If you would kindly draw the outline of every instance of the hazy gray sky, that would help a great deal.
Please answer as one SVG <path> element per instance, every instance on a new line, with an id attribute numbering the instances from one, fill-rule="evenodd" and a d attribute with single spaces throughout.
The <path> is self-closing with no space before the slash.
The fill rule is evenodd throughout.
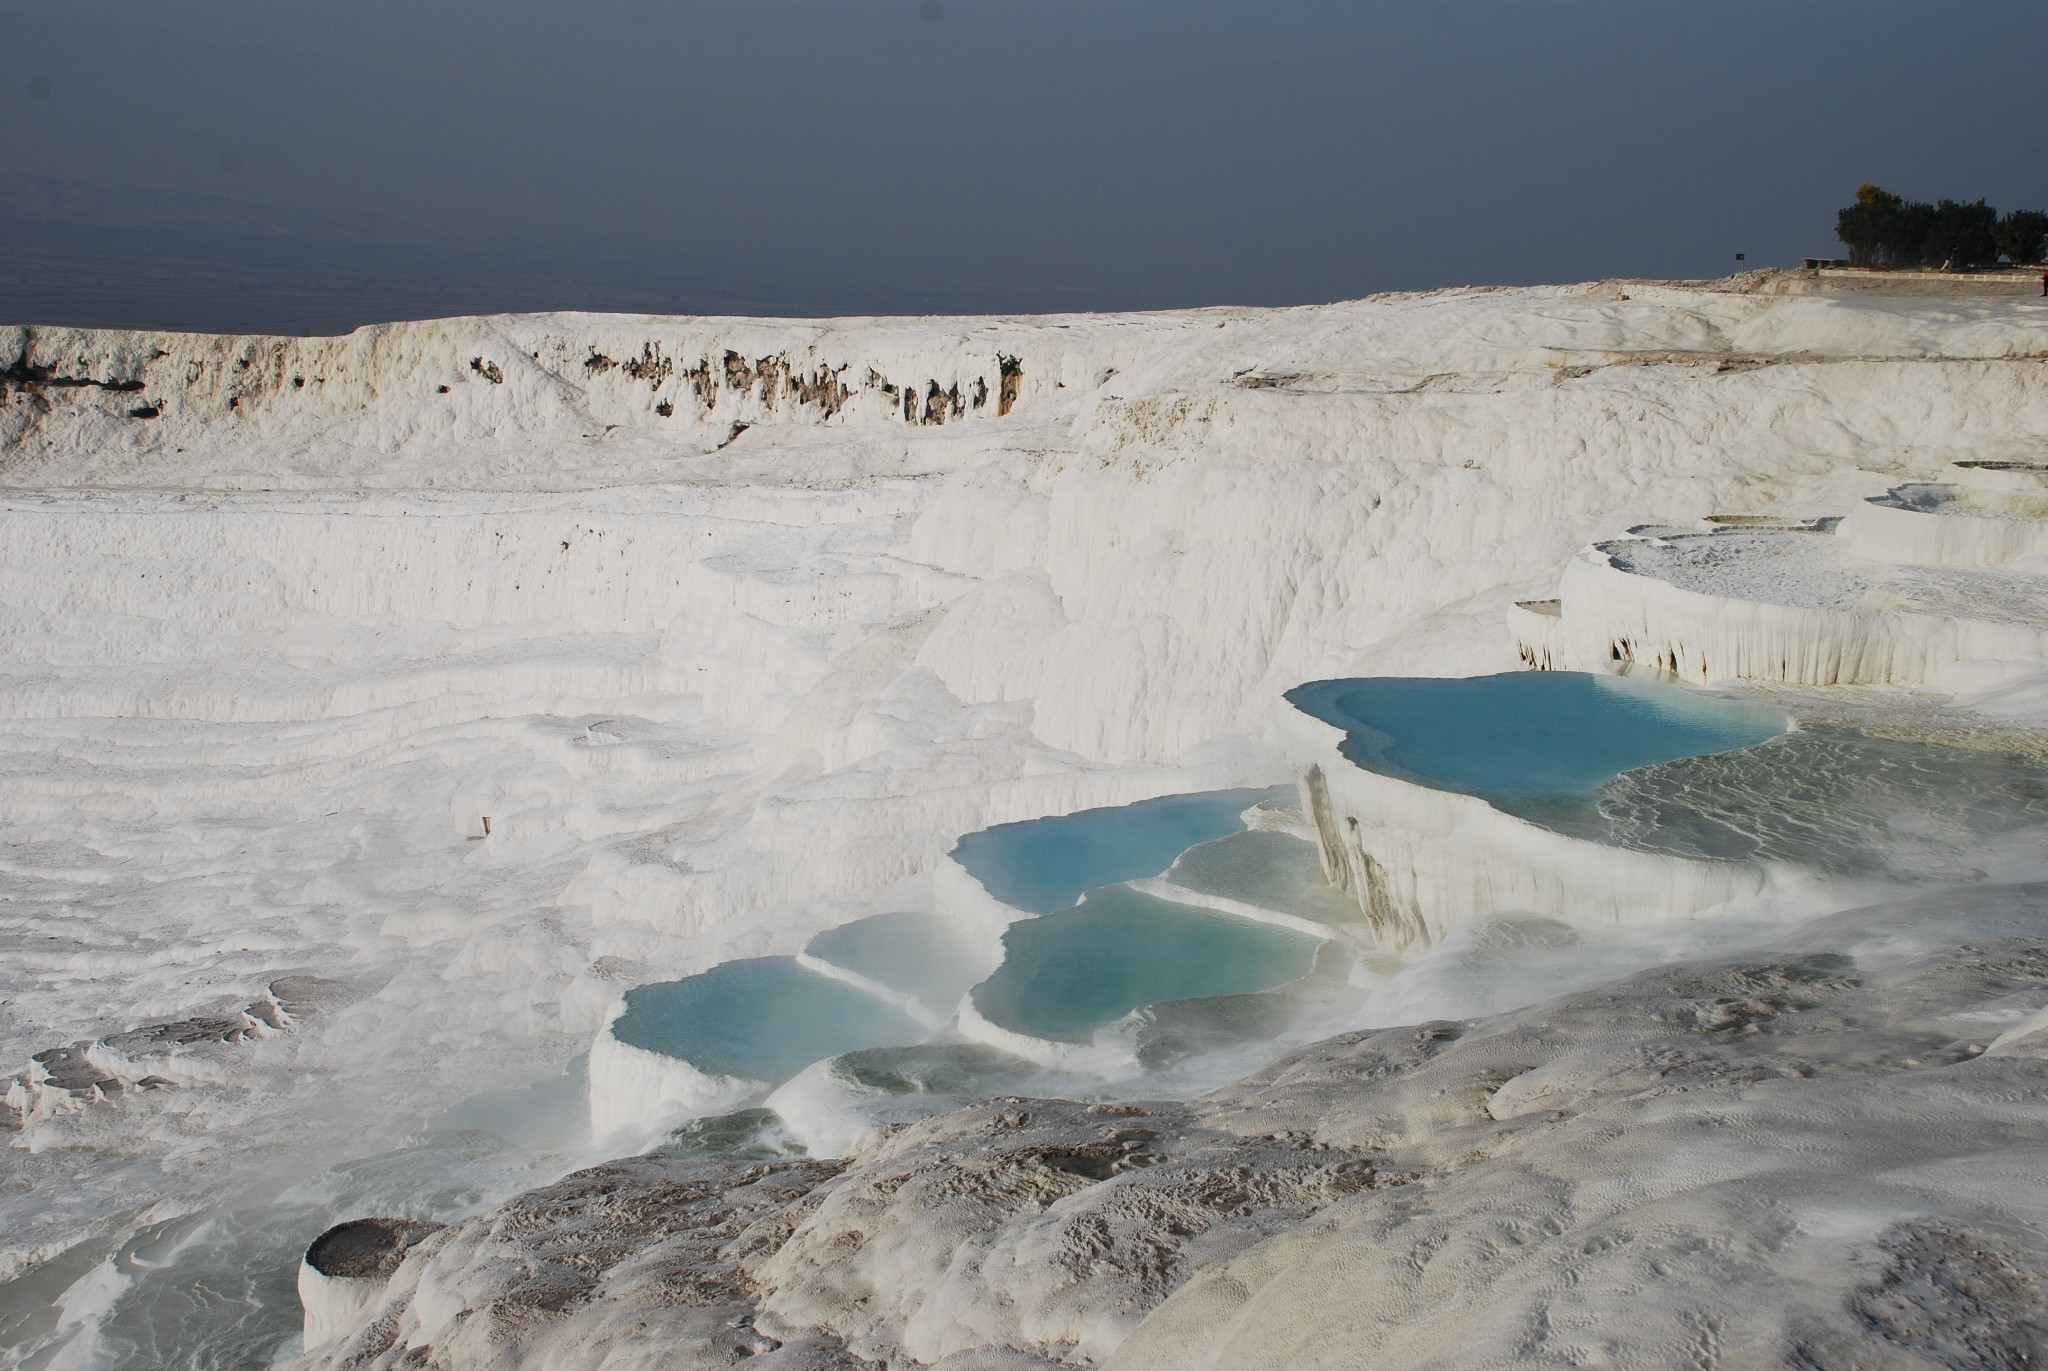
<path id="1" fill-rule="evenodd" d="M 379 0 L 0 3 L 0 260 L 0 318 L 325 328 L 396 314 L 552 306 L 790 312 L 1054 309 L 1305 302 L 1437 284 L 1723 274 L 1738 251 L 1763 264 L 1834 251 L 1832 213 L 1864 179 L 1922 198 L 1985 196 L 2004 207 L 2048 204 L 2038 145 L 2048 104 L 2048 6 L 2037 0 L 1948 4 L 1795 0 L 1414 0 L 1410 3 L 1162 0 L 753 0 L 747 3 L 383 3 Z"/>

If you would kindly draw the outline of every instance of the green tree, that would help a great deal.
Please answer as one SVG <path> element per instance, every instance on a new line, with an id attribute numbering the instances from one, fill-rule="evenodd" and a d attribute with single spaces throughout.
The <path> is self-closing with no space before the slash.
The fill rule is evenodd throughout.
<path id="1" fill-rule="evenodd" d="M 1937 266 L 1951 264 L 1959 268 L 1990 266 L 1995 263 L 1999 250 L 1996 234 L 1998 212 L 1981 199 L 1974 202 L 1962 203 L 1946 200 L 1938 202 L 1923 244 L 1923 264 Z"/>
<path id="2" fill-rule="evenodd" d="M 1999 248 L 2014 264 L 2038 264 L 2048 253 L 2048 213 L 2036 210 L 2015 210 L 2005 214 L 1997 221 L 1996 240 Z"/>
<path id="3" fill-rule="evenodd" d="M 1926 202 L 1904 201 L 1893 221 L 1888 246 L 1888 265 L 1899 267 L 1923 265 L 1939 265 L 1943 258 L 1939 255 L 1931 255 L 1934 251 L 1930 244 L 1937 227 L 1937 207 Z"/>
<path id="4" fill-rule="evenodd" d="M 1852 265 L 1882 267 L 1897 265 L 1891 258 L 1904 203 L 1901 197 L 1870 183 L 1865 183 L 1857 189 L 1854 204 L 1838 212 L 1837 236 L 1848 248 Z"/>
<path id="5" fill-rule="evenodd" d="M 1853 264 L 1881 268 L 1936 266 L 1978 267 L 1994 264 L 2002 249 L 2009 257 L 2017 246 L 2029 261 L 2039 260 L 2048 234 L 2048 223 L 2039 216 L 2009 215 L 2003 219 L 1982 199 L 1970 203 L 1944 200 L 1934 204 L 1909 200 L 1868 182 L 1857 189 L 1855 203 L 1837 212 L 1837 235 L 1848 248 Z"/>

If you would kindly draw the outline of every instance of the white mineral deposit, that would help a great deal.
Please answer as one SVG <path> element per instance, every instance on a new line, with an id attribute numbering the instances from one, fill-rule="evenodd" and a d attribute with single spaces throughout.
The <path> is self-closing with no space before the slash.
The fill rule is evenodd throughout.
<path id="1" fill-rule="evenodd" d="M 2048 1351 L 2048 544 L 2048 312 L 2016 295 L 1848 294 L 1768 271 L 1726 281 L 1441 290 L 1305 308 L 829 321 L 537 313 L 376 325 L 333 339 L 0 328 L 0 1168 L 0 1365 L 345 1369 L 969 1368 L 2008 1367 Z M 1301 705 L 1398 677 L 1403 698 L 1528 668 L 1733 731 L 1606 763 L 1566 740 L 1567 779 L 1502 771 L 1531 729 L 1473 730 L 1451 762 L 1397 722 Z"/>

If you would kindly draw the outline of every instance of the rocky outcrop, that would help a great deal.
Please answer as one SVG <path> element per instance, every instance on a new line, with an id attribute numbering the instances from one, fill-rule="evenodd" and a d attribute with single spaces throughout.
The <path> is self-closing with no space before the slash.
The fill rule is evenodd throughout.
<path id="1" fill-rule="evenodd" d="M 1044 345 L 1048 372 L 1108 369 L 1133 340 L 1076 339 L 1033 327 L 989 328 L 989 347 L 877 347 L 854 331 L 815 325 L 774 326 L 753 321 L 647 321 L 637 328 L 623 320 L 551 315 L 539 323 L 504 321 L 490 330 L 456 330 L 439 323 L 373 326 L 342 338 L 245 338 L 156 335 L 25 327 L 0 332 L 0 440 L 17 458 L 45 446 L 68 447 L 86 430 L 154 450 L 241 433 L 249 439 L 270 428 L 357 416 L 387 405 L 394 392 L 427 397 L 459 425 L 481 407 L 492 414 L 477 436 L 546 426 L 567 411 L 606 432 L 659 425 L 672 432 L 690 421 L 715 426 L 829 424 L 850 417 L 918 426 L 1007 417 L 1027 396 L 1020 349 Z M 478 385 L 497 395 L 489 403 L 464 399 Z M 170 418 L 154 432 L 121 421 Z"/>
<path id="2" fill-rule="evenodd" d="M 1695 1367 L 1702 1330 L 1711 1330 L 1716 1362 L 1754 1367 L 2024 1365 L 2048 1351 L 2039 1295 L 2048 1284 L 2048 1201 L 2018 1179 L 2048 1161 L 2048 1052 L 2024 1022 L 2048 997 L 2048 886 L 1988 887 L 1843 915 L 1789 934 L 1775 952 L 1676 964 L 1491 1018 L 1349 1032 L 1290 1055 L 1188 1106 L 999 1099 L 887 1134 L 841 1162 L 654 1153 L 583 1172 L 431 1236 L 410 1254 L 357 1331 L 308 1359 L 307 1368 L 725 1366 L 747 1357 L 766 1367 L 1104 1366 L 1122 1371 L 1441 1368 L 1585 1361 L 1592 1345 L 1613 1365 Z"/>
<path id="3" fill-rule="evenodd" d="M 348 1221 L 326 1230 L 309 1245 L 298 1272 L 297 1287 L 304 1314 L 303 1341 L 307 1348 L 321 1347 L 346 1331 L 379 1301 L 392 1276 L 413 1248 L 442 1227 L 439 1223 L 398 1218 L 376 1217 Z"/>
<path id="4" fill-rule="evenodd" d="M 218 1076 L 220 1049 L 255 1041 L 289 1029 L 301 1018 L 348 999 L 346 987 L 318 977 L 279 977 L 241 1011 L 157 1022 L 36 1052 L 26 1067 L 6 1080 L 0 1096 L 0 1132 L 18 1131 L 25 1122 L 112 1098 L 132 1090 L 149 1090 L 200 1083 Z"/>

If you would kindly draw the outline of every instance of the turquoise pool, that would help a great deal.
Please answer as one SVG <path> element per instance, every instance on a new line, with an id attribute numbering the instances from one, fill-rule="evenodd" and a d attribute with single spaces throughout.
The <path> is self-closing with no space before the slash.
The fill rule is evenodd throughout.
<path id="1" fill-rule="evenodd" d="M 1438 788 L 1483 796 L 1495 793 L 1585 797 L 1624 772 L 1660 763 L 1748 748 L 1787 732 L 1790 722 L 1776 711 L 1711 696 L 1661 681 L 1639 677 L 1560 672 L 1516 672 L 1472 678 L 1351 678 L 1305 683 L 1285 695 L 1296 708 L 1346 731 L 1340 753 L 1358 766 Z"/>
<path id="2" fill-rule="evenodd" d="M 1177 859 L 1165 878 L 1173 884 L 1201 894 L 1214 895 L 1324 924 L 1354 924 L 1361 918 L 1356 899 L 1326 883 L 1317 845 L 1286 832 L 1246 831 L 1191 848 Z"/>
<path id="3" fill-rule="evenodd" d="M 1242 831 L 1241 812 L 1265 799 L 1291 796 L 1291 787 L 1268 789 L 1243 789 L 1168 796 L 1130 804 L 996 826 L 963 836 L 950 855 L 1003 903 L 1028 913 L 1045 914 L 1072 907 L 1087 891 L 1106 885 L 1161 875 L 1187 848 Z"/>
<path id="4" fill-rule="evenodd" d="M 1098 891 L 1079 907 L 1014 924 L 1004 935 L 1004 958 L 994 974 L 971 991 L 974 1006 L 985 1019 L 1005 1029 L 1043 1039 L 1075 1041 L 1141 1007 L 1172 1001 L 1266 991 L 1302 977 L 1312 969 L 1321 940 L 1300 932 L 1162 900 L 1120 886 Z"/>
<path id="5" fill-rule="evenodd" d="M 815 934 L 801 956 L 733 960 L 691 977 L 632 989 L 609 1031 L 619 1042 L 689 1063 L 704 1073 L 780 1086 L 817 1061 L 837 1063 L 811 1090 L 844 1088 L 860 1096 L 938 1098 L 982 1088 L 1016 1088 L 1017 1073 L 1043 1069 L 982 1045 L 961 1041 L 947 1022 L 965 994 L 989 1021 L 1028 1037 L 1075 1042 L 1139 1009 L 1196 1000 L 1217 1005 L 1229 1027 L 1253 1011 L 1240 1005 L 1224 1013 L 1220 997 L 1256 996 L 1307 976 L 1325 942 L 1309 933 L 1136 892 L 1124 882 L 1165 874 L 1194 891 L 1339 922 L 1348 905 L 1321 885 L 1315 846 L 1294 836 L 1246 830 L 1240 815 L 1262 801 L 1291 797 L 1291 787 L 1178 795 L 999 827 L 963 837 L 954 855 L 1000 899 L 1032 915 L 1010 926 L 998 947 L 977 945 L 955 920 L 930 912 L 885 912 Z M 1191 1009 L 1197 1037 L 1206 1042 L 1220 1031 Z M 1169 1013 L 1175 1043 L 1192 1032 Z"/>
<path id="6" fill-rule="evenodd" d="M 823 932 L 813 937 L 804 950 L 809 957 L 846 970 L 922 1002 L 933 1010 L 949 1014 L 969 987 L 990 969 L 952 921 L 932 913 L 896 912 L 867 917 Z"/>
<path id="7" fill-rule="evenodd" d="M 610 1026 L 614 1038 L 629 1045 L 682 1060 L 709 1074 L 774 1084 L 787 1079 L 814 1061 L 856 1049 L 918 1043 L 929 1035 L 925 1028 L 901 1010 L 844 982 L 810 971 L 787 956 L 730 961 L 683 980 L 641 986 L 625 994 L 623 1014 Z"/>

